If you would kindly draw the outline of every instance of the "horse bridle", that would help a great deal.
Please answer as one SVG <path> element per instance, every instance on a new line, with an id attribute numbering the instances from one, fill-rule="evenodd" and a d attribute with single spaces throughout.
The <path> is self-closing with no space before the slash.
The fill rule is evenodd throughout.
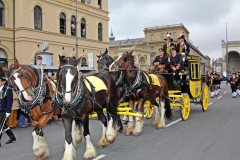
<path id="1" fill-rule="evenodd" d="M 62 71 L 63 73 L 63 70 L 67 67 L 73 68 L 77 69 L 76 75 L 79 76 L 80 72 L 77 65 L 77 67 L 76 67 L 72 65 L 68 64 L 62 66 L 60 66 L 61 70 L 59 72 L 60 75 Z M 70 91 L 65 91 L 62 87 L 63 92 L 66 93 L 71 93 L 72 91 L 72 87 Z M 75 88 L 75 90 L 77 86 L 76 84 Z"/>
<path id="2" fill-rule="evenodd" d="M 104 69 L 108 70 L 109 69 L 106 64 L 105 62 L 104 64 L 103 60 L 102 62 L 100 58 L 97 62 L 98 63 L 100 63 L 104 65 L 103 69 L 106 70 Z M 102 56 L 101 55 L 101 57 L 102 57 Z"/>
<path id="3" fill-rule="evenodd" d="M 123 69 L 131 68 L 131 65 L 129 65 L 129 60 L 130 58 L 127 53 L 123 53 L 123 55 L 127 56 L 124 58 L 128 58 L 125 60 L 124 59 L 122 63 L 118 63 L 115 59 L 114 63 L 117 65 L 117 68 L 115 69 L 119 69 L 125 62 L 126 64 L 126 60 L 128 64 L 126 68 Z"/>
<path id="4" fill-rule="evenodd" d="M 30 80 L 28 79 L 30 79 L 27 73 L 20 67 L 18 68 L 14 71 L 13 71 L 9 77 L 9 81 L 13 75 L 19 71 L 22 71 L 23 78 L 24 77 L 27 79 L 29 86 L 20 91 L 21 93 L 25 91 L 29 88 L 31 88 L 34 93 L 35 91 L 35 90 Z M 14 83 L 15 85 L 15 82 Z"/>

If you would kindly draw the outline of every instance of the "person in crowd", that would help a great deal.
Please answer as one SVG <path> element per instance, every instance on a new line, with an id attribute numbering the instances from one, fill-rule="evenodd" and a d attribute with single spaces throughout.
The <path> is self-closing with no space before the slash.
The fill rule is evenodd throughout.
<path id="1" fill-rule="evenodd" d="M 177 53 L 182 54 L 183 66 L 186 70 L 188 67 L 188 59 L 187 61 L 186 56 L 188 56 L 190 51 L 190 47 L 186 40 L 185 39 L 184 33 L 181 33 L 179 37 L 178 36 L 179 42 L 176 46 L 176 49 Z"/>
<path id="2" fill-rule="evenodd" d="M 14 88 L 12 89 L 13 95 L 13 102 L 12 106 L 11 115 L 9 117 L 8 124 L 11 129 L 12 129 L 16 128 L 17 120 L 17 113 L 19 108 L 18 97 L 18 92 L 16 88 Z"/>
<path id="3" fill-rule="evenodd" d="M 163 49 L 165 56 L 170 57 L 171 55 L 171 47 L 175 47 L 175 43 L 174 45 L 173 40 L 171 37 L 171 33 L 167 33 L 166 36 L 166 38 L 164 40 L 167 42 L 163 45 Z"/>
<path id="4" fill-rule="evenodd" d="M 210 75 L 209 81 L 209 85 L 210 93 L 211 98 L 214 98 L 215 94 L 214 92 L 215 90 L 215 82 L 216 84 L 215 79 L 212 72 Z"/>
<path id="5" fill-rule="evenodd" d="M 152 73 L 160 72 L 159 73 L 167 72 L 167 71 L 170 67 L 170 63 L 168 62 L 168 58 L 166 57 L 164 53 L 163 48 L 160 48 L 159 51 L 159 55 L 155 57 L 155 58 L 152 64 L 153 64 L 154 68 L 154 69 L 151 70 L 151 74 Z"/>
<path id="6" fill-rule="evenodd" d="M 9 89 L 8 84 L 6 80 L 3 76 L 0 75 L 0 123 L 4 122 L 4 121 L 6 117 L 8 118 L 11 114 L 11 110 L 13 102 L 13 93 L 11 89 Z M 6 121 L 3 128 L 7 135 L 8 135 L 9 139 L 6 143 L 6 144 L 13 143 L 11 142 L 16 141 L 16 138 L 12 131 L 8 126 Z"/>
<path id="7" fill-rule="evenodd" d="M 230 79 L 231 86 L 232 92 L 232 97 L 235 98 L 236 98 L 237 95 L 236 90 L 237 86 L 236 85 L 237 79 L 235 71 L 234 73 L 233 71 L 232 76 Z"/>
<path id="8" fill-rule="evenodd" d="M 29 125 L 26 124 L 26 118 L 25 113 L 21 110 L 19 110 L 19 124 L 20 128 L 25 128 Z"/>
<path id="9" fill-rule="evenodd" d="M 175 82 L 174 83 L 175 85 L 179 85 L 180 81 L 179 71 L 180 73 L 183 69 L 182 56 L 181 54 L 177 54 L 176 49 L 174 46 L 172 46 L 171 51 L 170 64 L 170 68 L 169 72 L 173 72 L 175 73 L 174 78 Z"/>

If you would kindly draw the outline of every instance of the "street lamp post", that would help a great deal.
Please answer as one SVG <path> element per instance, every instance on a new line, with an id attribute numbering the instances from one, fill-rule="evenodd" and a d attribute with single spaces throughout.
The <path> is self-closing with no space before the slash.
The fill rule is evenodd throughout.
<path id="1" fill-rule="evenodd" d="M 78 58 L 78 33 L 77 35 L 78 31 L 77 33 L 78 29 L 77 27 L 78 21 L 77 15 L 78 9 L 77 11 L 78 4 L 77 0 L 76 1 L 76 9 L 75 7 L 76 11 L 76 21 L 75 28 L 75 32 L 76 36 L 75 34 L 76 38 L 76 58 Z"/>
<path id="2" fill-rule="evenodd" d="M 226 66 L 227 74 L 230 74 L 229 71 L 230 73 L 229 68 L 228 55 L 228 42 L 227 29 L 227 24 L 228 24 L 226 21 Z"/>

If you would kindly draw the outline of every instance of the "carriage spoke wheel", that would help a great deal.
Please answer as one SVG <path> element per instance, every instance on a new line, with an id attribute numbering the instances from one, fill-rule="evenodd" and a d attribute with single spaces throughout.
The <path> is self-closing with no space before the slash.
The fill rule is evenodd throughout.
<path id="1" fill-rule="evenodd" d="M 202 110 L 205 111 L 208 109 L 210 99 L 209 90 L 209 89 L 207 85 L 204 85 L 202 93 L 201 100 Z"/>
<path id="2" fill-rule="evenodd" d="M 144 107 L 144 114 L 148 120 L 149 119 L 153 116 L 154 110 L 154 106 L 149 102 L 151 101 L 146 101 Z"/>
<path id="3" fill-rule="evenodd" d="M 188 119 L 190 114 L 190 100 L 189 95 L 185 93 L 184 95 L 183 93 L 183 99 L 182 97 L 183 102 L 183 106 L 179 108 L 181 108 L 181 117 L 183 121 L 184 119 L 184 121 Z"/>

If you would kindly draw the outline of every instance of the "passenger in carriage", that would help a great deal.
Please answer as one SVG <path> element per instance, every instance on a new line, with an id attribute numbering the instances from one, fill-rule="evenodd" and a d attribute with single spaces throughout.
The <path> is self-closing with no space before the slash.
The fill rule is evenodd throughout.
<path id="1" fill-rule="evenodd" d="M 184 71 L 183 68 L 182 56 L 181 54 L 177 54 L 176 49 L 174 46 L 172 46 L 171 51 L 170 63 L 170 67 L 169 72 L 173 72 L 175 73 L 174 78 L 174 83 L 175 85 L 179 85 L 180 83 L 180 79 L 179 72 L 183 72 Z"/>
<path id="2" fill-rule="evenodd" d="M 175 45 L 172 41 L 174 40 L 171 38 L 171 33 L 167 33 L 166 38 L 164 40 L 167 42 L 163 45 L 163 49 L 165 56 L 170 57 L 171 55 L 171 47 L 175 47 Z"/>
<path id="3" fill-rule="evenodd" d="M 233 74 L 232 72 L 232 77 L 230 79 L 231 86 L 232 92 L 232 97 L 235 98 L 236 98 L 237 95 L 236 90 L 236 85 L 237 79 L 235 71 Z"/>
<path id="4" fill-rule="evenodd" d="M 160 48 L 159 51 L 159 55 L 155 57 L 155 58 L 152 64 L 153 64 L 154 68 L 153 70 L 152 68 L 150 72 L 152 73 L 156 73 L 157 72 L 162 73 L 167 72 L 170 67 L 170 63 L 168 62 L 168 58 L 166 57 L 164 53 L 163 48 Z"/>
<path id="5" fill-rule="evenodd" d="M 176 46 L 176 49 L 177 53 L 182 54 L 183 64 L 183 68 L 184 66 L 185 70 L 188 68 L 188 60 L 186 58 L 187 55 L 188 57 L 190 50 L 189 44 L 186 42 L 185 38 L 184 33 L 181 33 L 179 37 L 178 36 L 179 42 Z"/>

